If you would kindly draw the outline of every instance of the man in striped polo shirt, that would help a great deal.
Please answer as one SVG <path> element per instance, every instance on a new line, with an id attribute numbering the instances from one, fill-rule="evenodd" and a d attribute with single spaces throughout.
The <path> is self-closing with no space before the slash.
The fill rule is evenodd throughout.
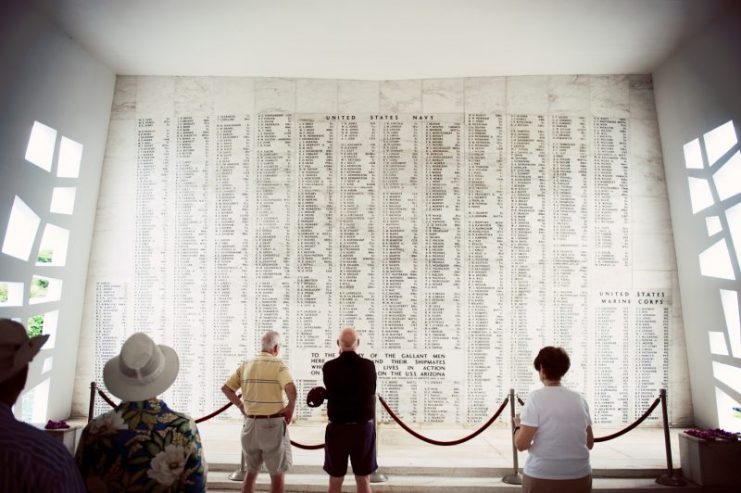
<path id="1" fill-rule="evenodd" d="M 288 368 L 283 361 L 277 358 L 280 347 L 279 334 L 274 331 L 268 331 L 261 337 L 262 352 L 253 359 L 243 363 L 221 388 L 225 395 L 244 414 L 244 421 L 241 437 L 247 472 L 242 485 L 242 493 L 253 493 L 258 472 L 263 461 L 271 477 L 271 493 L 284 493 L 284 474 L 292 464 L 290 437 L 287 428 L 293 416 L 297 394 L 296 388 Z M 242 394 L 241 399 L 235 394 L 239 388 Z M 284 403 L 284 391 L 288 399 L 288 404 Z"/>

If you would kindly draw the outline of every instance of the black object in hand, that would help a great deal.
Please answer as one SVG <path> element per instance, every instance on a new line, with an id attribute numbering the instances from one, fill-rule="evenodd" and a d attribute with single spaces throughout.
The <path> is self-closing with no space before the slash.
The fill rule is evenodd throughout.
<path id="1" fill-rule="evenodd" d="M 318 407 L 322 405 L 326 397 L 326 388 L 319 386 L 313 388 L 308 392 L 306 401 L 308 406 L 313 408 Z"/>

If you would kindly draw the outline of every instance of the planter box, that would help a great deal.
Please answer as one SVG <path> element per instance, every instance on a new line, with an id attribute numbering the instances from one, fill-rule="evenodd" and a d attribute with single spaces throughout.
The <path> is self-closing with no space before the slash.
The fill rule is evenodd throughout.
<path id="1" fill-rule="evenodd" d="M 741 441 L 731 442 L 703 440 L 680 432 L 679 437 L 680 457 L 683 475 L 693 482 L 703 486 L 736 486 L 741 487 Z"/>

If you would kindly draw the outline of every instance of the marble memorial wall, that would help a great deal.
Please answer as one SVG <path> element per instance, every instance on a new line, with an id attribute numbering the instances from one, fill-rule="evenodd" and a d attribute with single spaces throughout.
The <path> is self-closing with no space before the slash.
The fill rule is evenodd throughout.
<path id="1" fill-rule="evenodd" d="M 336 354 L 335 340 L 340 327 L 354 325 L 361 334 L 360 351 L 378 365 L 379 391 L 406 421 L 476 425 L 490 416 L 512 386 L 523 397 L 539 383 L 531 362 L 542 345 L 564 345 L 573 361 L 565 383 L 587 396 L 596 423 L 623 424 L 641 414 L 662 387 L 669 387 L 673 422 L 683 422 L 691 416 L 673 247 L 650 77 L 638 76 L 556 76 L 377 82 L 283 79 L 119 77 L 110 126 L 90 268 L 79 362 L 76 407 L 85 409 L 87 382 L 101 379 L 102 367 L 132 332 L 142 330 L 179 351 L 182 373 L 166 397 L 173 407 L 198 417 L 222 405 L 221 384 L 242 360 L 256 353 L 262 331 L 273 328 L 283 334 L 283 357 L 289 362 L 302 398 L 311 387 L 321 384 L 321 364 Z M 322 411 L 299 406 L 299 418 L 319 418 Z"/>

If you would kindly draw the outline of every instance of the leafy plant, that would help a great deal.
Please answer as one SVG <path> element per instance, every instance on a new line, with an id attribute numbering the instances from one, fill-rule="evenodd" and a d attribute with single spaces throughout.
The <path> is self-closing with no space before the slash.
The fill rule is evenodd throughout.
<path id="1" fill-rule="evenodd" d="M 8 287 L 7 283 L 0 283 L 0 303 L 4 303 L 8 301 Z"/>
<path id="2" fill-rule="evenodd" d="M 37 262 L 40 263 L 51 263 L 52 261 L 53 251 L 50 249 L 42 249 L 44 250 L 40 250 L 37 258 Z"/>
<path id="3" fill-rule="evenodd" d="M 30 298 L 41 298 L 46 297 L 48 290 L 49 282 L 47 279 L 39 278 L 34 278 L 34 279 L 30 287 Z"/>
<path id="4" fill-rule="evenodd" d="M 28 324 L 27 333 L 30 338 L 38 336 L 43 334 L 44 320 L 44 315 L 36 315 L 29 318 Z"/>

